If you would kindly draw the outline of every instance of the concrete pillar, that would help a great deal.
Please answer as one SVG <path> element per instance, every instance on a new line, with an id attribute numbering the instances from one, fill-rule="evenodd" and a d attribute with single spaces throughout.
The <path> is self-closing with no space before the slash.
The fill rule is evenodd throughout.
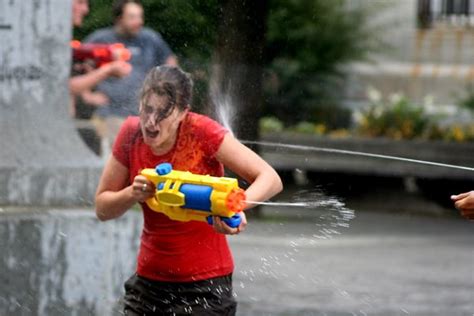
<path id="1" fill-rule="evenodd" d="M 72 119 L 69 115 L 69 101 L 68 82 L 71 58 L 69 43 L 72 31 L 71 14 L 71 0 L 0 0 L 0 254 L 0 315 L 46 315 L 50 316 L 69 315 L 116 315 L 121 313 L 120 298 L 123 294 L 123 283 L 134 271 L 137 246 L 142 221 L 139 213 L 133 213 L 118 220 L 106 223 L 98 222 L 91 206 L 102 166 L 101 161 L 84 144 L 77 133 Z"/>
<path id="2" fill-rule="evenodd" d="M 59 0 L 39 0 L 31 1 L 9 0 L 0 0 L 0 205 L 37 206 L 48 205 L 65 206 L 91 204 L 101 168 L 100 160 L 93 155 L 78 136 L 68 112 L 70 100 L 68 89 L 71 53 L 69 46 L 72 31 L 71 14 L 71 1 Z"/>

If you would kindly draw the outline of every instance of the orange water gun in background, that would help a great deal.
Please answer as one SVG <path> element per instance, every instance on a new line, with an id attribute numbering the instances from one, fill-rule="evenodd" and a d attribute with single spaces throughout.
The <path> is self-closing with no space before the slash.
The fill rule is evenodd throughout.
<path id="1" fill-rule="evenodd" d="M 129 61 L 131 57 L 131 52 L 121 43 L 106 44 L 100 43 L 82 43 L 74 39 L 71 43 L 71 47 L 73 50 L 73 63 L 90 63 L 94 68 L 98 68 L 106 64 L 116 60 Z"/>

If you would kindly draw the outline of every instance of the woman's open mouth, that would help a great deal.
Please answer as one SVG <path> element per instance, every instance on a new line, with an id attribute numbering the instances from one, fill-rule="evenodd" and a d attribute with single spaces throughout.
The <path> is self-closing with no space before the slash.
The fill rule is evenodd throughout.
<path id="1" fill-rule="evenodd" d="M 146 137 L 151 138 L 156 138 L 159 134 L 159 130 L 155 131 L 149 130 L 150 129 L 145 129 Z"/>

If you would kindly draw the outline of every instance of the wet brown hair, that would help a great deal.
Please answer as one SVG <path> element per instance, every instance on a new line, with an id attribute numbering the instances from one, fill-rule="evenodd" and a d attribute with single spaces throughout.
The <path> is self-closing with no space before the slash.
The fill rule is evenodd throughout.
<path id="1" fill-rule="evenodd" d="M 168 103 L 164 110 L 163 117 L 164 118 L 171 114 L 172 110 L 177 107 L 179 111 L 183 111 L 190 107 L 192 97 L 193 81 L 188 73 L 184 72 L 181 68 L 174 66 L 166 66 L 164 65 L 155 67 L 149 72 L 145 79 L 139 96 L 140 100 L 140 104 L 145 104 L 150 96 L 154 94 L 158 96 L 166 96 L 168 100 Z"/>

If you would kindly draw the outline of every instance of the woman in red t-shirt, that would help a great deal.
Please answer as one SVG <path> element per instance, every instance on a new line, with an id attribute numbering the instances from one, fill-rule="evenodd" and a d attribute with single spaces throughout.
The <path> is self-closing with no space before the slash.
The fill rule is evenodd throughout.
<path id="1" fill-rule="evenodd" d="M 101 221 L 120 217 L 137 202 L 141 203 L 144 219 L 136 273 L 125 283 L 125 315 L 201 314 L 206 315 L 235 315 L 236 303 L 233 297 L 231 278 L 234 266 L 232 257 L 225 235 L 237 234 L 245 229 L 246 219 L 242 212 L 242 222 L 238 228 L 231 228 L 216 216 L 213 226 L 198 221 L 182 222 L 170 220 L 166 215 L 151 210 L 144 201 L 153 196 L 155 191 L 153 183 L 139 174 L 141 169 L 152 168 L 161 163 L 168 162 L 177 170 L 223 177 L 224 165 L 251 184 L 245 192 L 248 201 L 265 201 L 282 190 L 281 180 L 275 170 L 256 154 L 238 141 L 223 127 L 208 117 L 191 112 L 190 107 L 193 83 L 189 75 L 177 67 L 161 66 L 153 69 L 145 79 L 140 96 L 139 117 L 129 117 L 124 123 L 114 144 L 113 154 L 106 164 L 96 194 L 96 214 Z"/>

